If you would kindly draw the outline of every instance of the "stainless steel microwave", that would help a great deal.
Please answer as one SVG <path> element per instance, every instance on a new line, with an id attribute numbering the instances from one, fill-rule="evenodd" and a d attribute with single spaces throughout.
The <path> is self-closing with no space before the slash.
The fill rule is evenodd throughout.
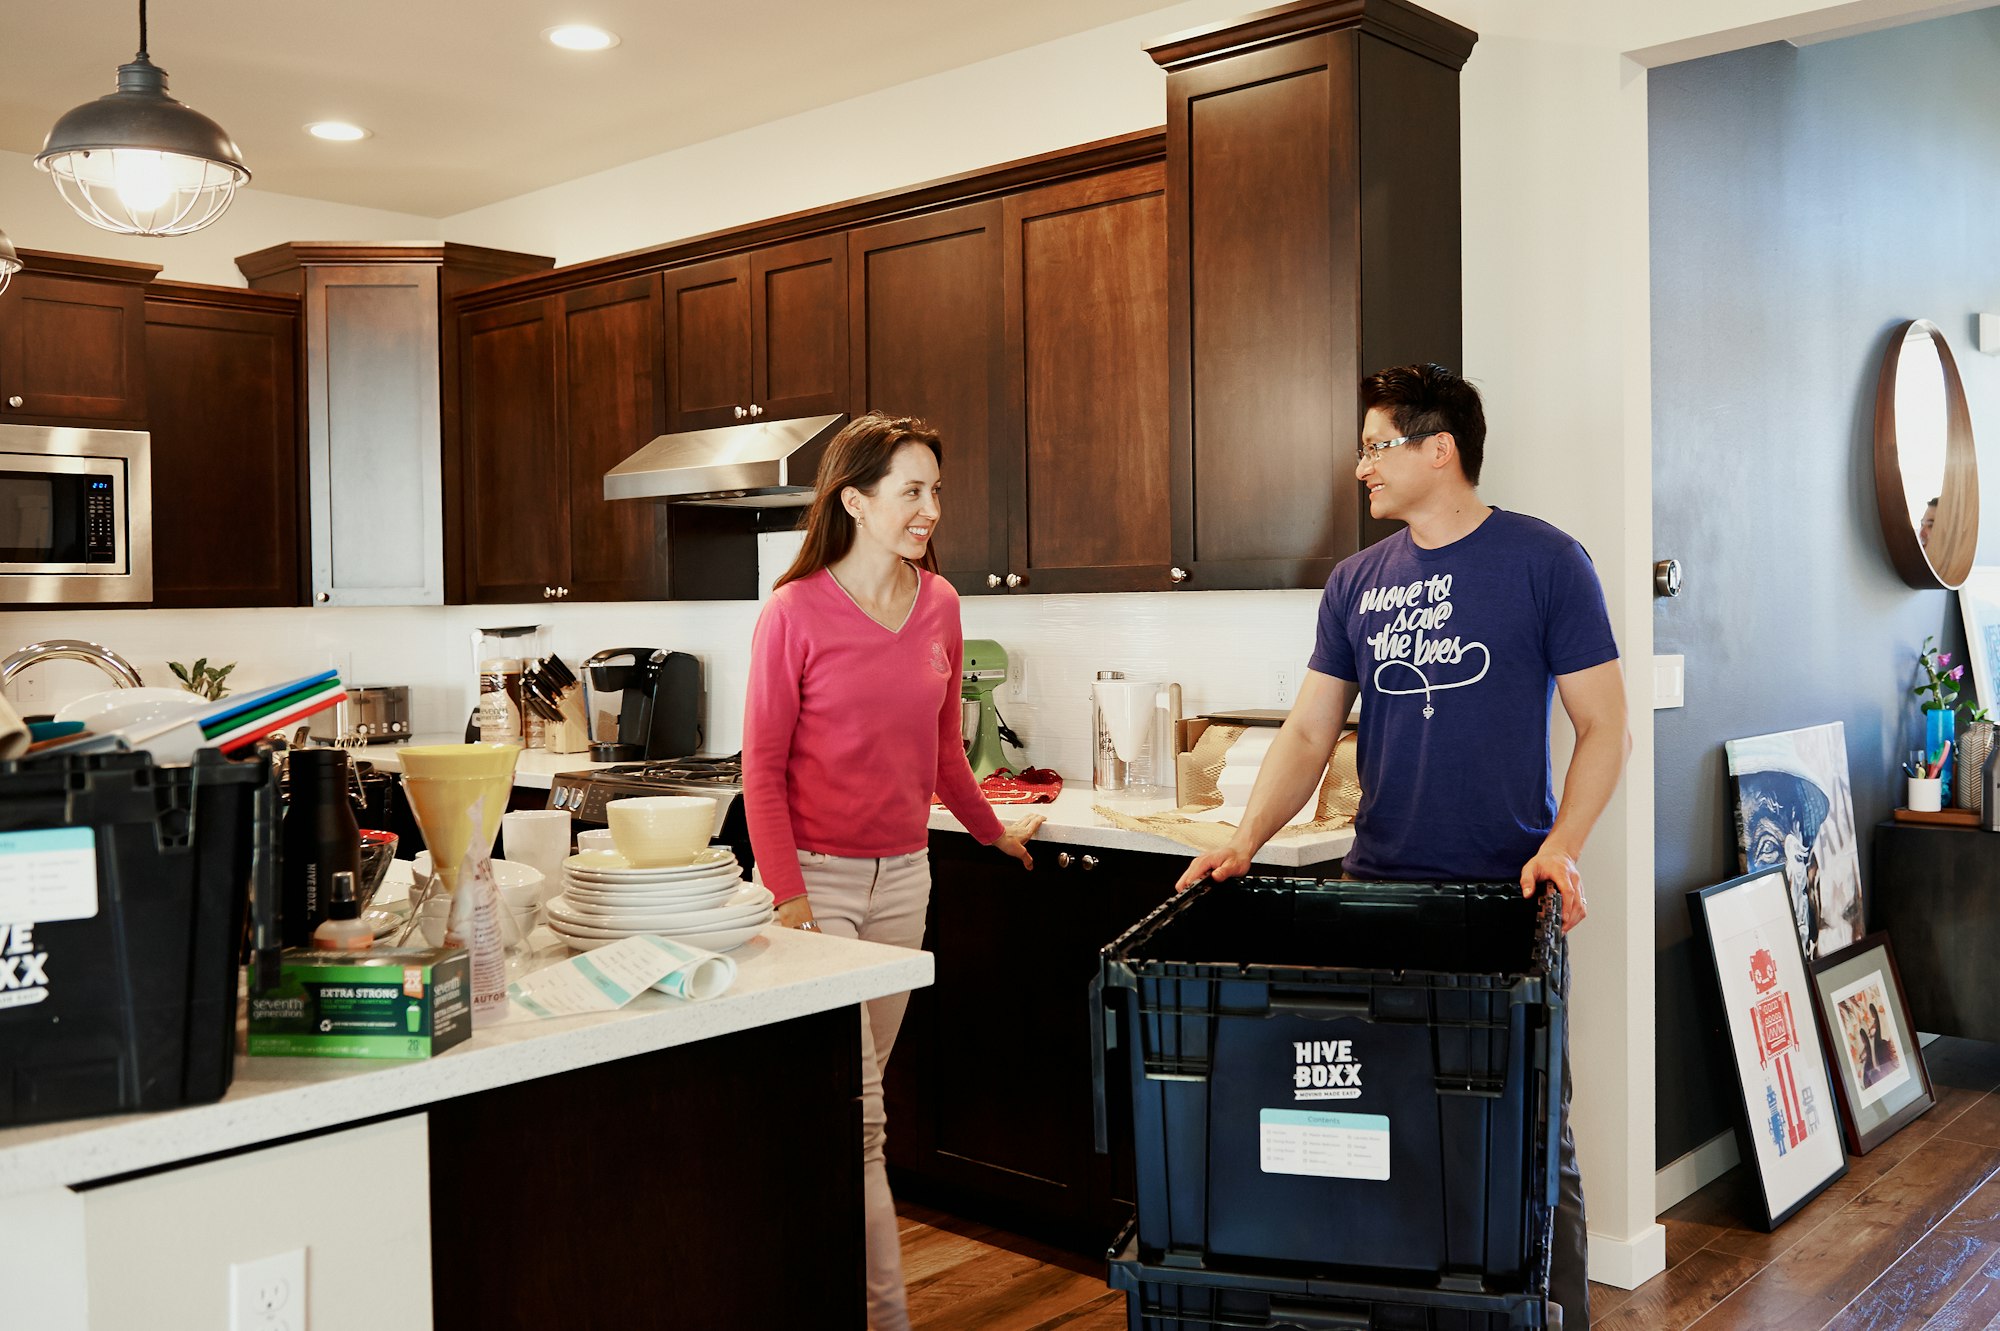
<path id="1" fill-rule="evenodd" d="M 153 592 L 150 436 L 143 432 L 0 424 L 0 603 L 59 603 L 150 602 Z"/>

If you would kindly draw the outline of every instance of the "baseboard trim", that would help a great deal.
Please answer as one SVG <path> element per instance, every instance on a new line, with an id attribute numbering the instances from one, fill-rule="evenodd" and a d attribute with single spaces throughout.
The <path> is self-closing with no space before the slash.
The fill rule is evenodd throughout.
<path id="1" fill-rule="evenodd" d="M 1666 1233 L 1663 1226 L 1654 1223 L 1632 1238 L 1622 1240 L 1593 1232 L 1589 1236 L 1587 1272 L 1591 1281 L 1623 1289 L 1634 1289 L 1666 1269 Z"/>
<path id="2" fill-rule="evenodd" d="M 1715 1136 L 1658 1171 L 1656 1175 L 1655 1206 L 1663 1212 L 1721 1176 L 1740 1162 L 1740 1156 L 1736 1132 L 1732 1129 Z"/>

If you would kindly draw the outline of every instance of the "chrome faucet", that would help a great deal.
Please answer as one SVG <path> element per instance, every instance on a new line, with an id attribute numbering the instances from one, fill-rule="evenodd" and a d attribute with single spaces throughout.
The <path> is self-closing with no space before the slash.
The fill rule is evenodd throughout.
<path id="1" fill-rule="evenodd" d="M 99 644 L 76 639 L 52 639 L 27 645 L 0 660 L 0 689 L 28 667 L 49 659 L 66 659 L 86 662 L 97 666 L 121 688 L 141 688 L 142 681 L 138 671 L 120 655 Z"/>

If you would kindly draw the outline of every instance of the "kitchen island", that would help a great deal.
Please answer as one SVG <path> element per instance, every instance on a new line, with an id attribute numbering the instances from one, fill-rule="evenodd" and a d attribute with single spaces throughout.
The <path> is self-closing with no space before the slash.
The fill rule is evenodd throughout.
<path id="1" fill-rule="evenodd" d="M 467 1043 L 424 1062 L 239 1057 L 235 1082 L 220 1102 L 160 1113 L 77 1120 L 0 1130 L 0 1283 L 37 1301 L 8 1309 L 38 1331 L 228 1326 L 229 1265 L 306 1247 L 312 1326 L 662 1325 L 665 1309 L 713 1311 L 712 1325 L 862 1326 L 857 1003 L 931 982 L 928 954 L 770 927 L 735 953 L 740 972 L 728 994 L 696 1004 L 649 992 L 618 1012 L 540 1021 L 521 1015 L 479 1029 Z M 777 1252 L 786 1253 L 787 1280 L 760 1278 Z"/>

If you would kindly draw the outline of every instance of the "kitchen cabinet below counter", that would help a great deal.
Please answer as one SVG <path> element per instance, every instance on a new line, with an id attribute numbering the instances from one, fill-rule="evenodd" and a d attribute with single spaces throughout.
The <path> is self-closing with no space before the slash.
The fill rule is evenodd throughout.
<path id="1" fill-rule="evenodd" d="M 1066 843 L 1070 846 L 1131 851 L 1192 860 L 1199 852 L 1168 837 L 1117 827 L 1093 810 L 1099 803 L 1136 816 L 1173 808 L 1172 799 L 1136 800 L 1102 796 L 1087 783 L 1067 783 L 1053 803 L 1034 805 L 993 805 L 995 812 L 1006 825 L 1030 813 L 1043 815 L 1046 820 L 1035 842 L 1039 871 L 1044 843 Z M 1352 828 L 1329 832 L 1291 833 L 1274 837 L 1256 858 L 1257 871 L 1313 870 L 1326 873 L 1352 847 Z M 962 822 L 947 810 L 934 806 L 927 826 L 932 833 L 965 831 Z"/>
<path id="2" fill-rule="evenodd" d="M 219 1102 L 163 1112 L 0 1129 L 0 1283 L 17 1292 L 160 1272 L 145 1321 L 103 1320 L 96 1297 L 67 1299 L 68 1315 L 29 1317 L 41 1331 L 163 1331 L 224 1325 L 229 1266 L 305 1245 L 309 1271 L 321 1271 L 319 1247 L 352 1246 L 357 1190 L 392 1229 L 429 1208 L 428 1245 L 420 1222 L 396 1260 L 430 1285 L 429 1318 L 391 1317 L 397 1326 L 635 1326 L 682 1319 L 700 1325 L 863 1326 L 858 1002 L 930 983 L 931 958 L 920 953 L 770 927 L 735 953 L 739 976 L 728 994 L 694 1005 L 649 991 L 618 1012 L 541 1021 L 521 1016 L 479 1029 L 467 1043 L 427 1061 L 239 1057 L 234 1085 Z M 131 1189 L 202 1196 L 202 1170 L 265 1169 L 240 1205 L 268 1209 L 270 1225 L 255 1234 L 208 1223 L 156 1228 L 141 1254 L 124 1250 L 93 1217 Z M 415 1154 L 369 1151 L 307 1162 L 302 1148 L 339 1141 L 366 1124 L 418 1124 Z M 288 1166 L 284 1187 L 269 1184 L 272 1166 Z M 780 1254 L 787 1279 L 765 1279 Z"/>

